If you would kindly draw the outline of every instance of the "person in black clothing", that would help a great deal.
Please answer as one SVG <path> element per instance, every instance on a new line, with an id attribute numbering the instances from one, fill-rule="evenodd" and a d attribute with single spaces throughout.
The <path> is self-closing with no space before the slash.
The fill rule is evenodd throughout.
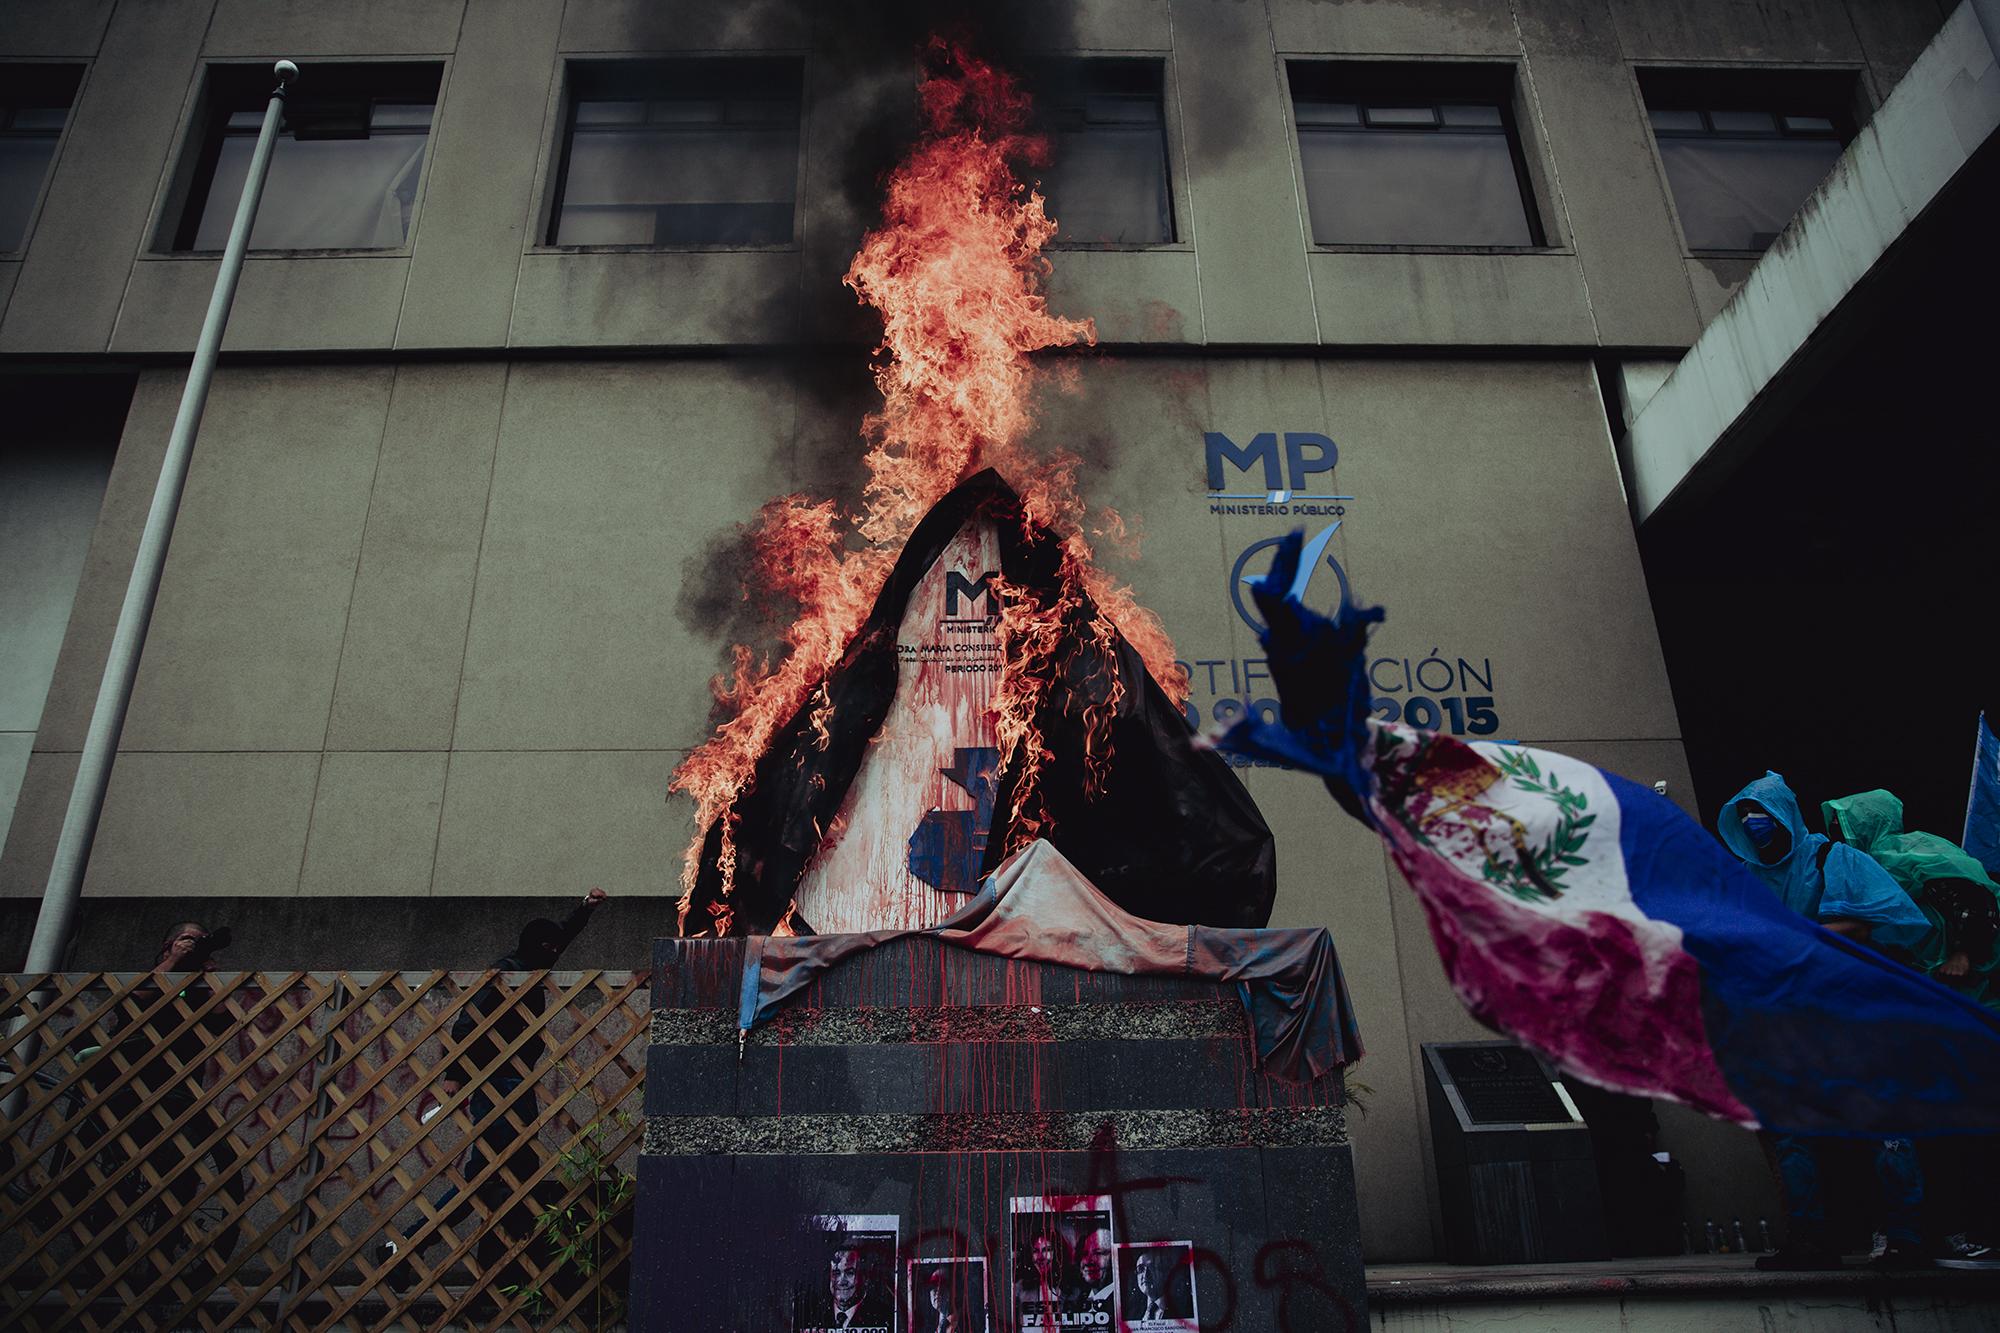
<path id="1" fill-rule="evenodd" d="M 544 1056 L 547 1046 L 540 1031 L 530 1032 L 546 1012 L 546 989 L 538 983 L 510 991 L 497 976 L 489 977 L 457 1016 L 450 1031 L 450 1045 L 464 1044 L 436 1086 L 440 1100 L 448 1099 L 469 1084 L 474 1088 L 465 1105 L 473 1122 L 473 1137 L 464 1162 L 462 1179 L 469 1183 L 485 1170 L 491 1154 L 506 1164 L 475 1189 L 476 1195 L 500 1207 L 514 1190 L 504 1176 L 523 1183 L 540 1169 L 533 1135 L 527 1131 L 540 1114 L 536 1091 L 531 1085 L 501 1113 L 497 1111 Z M 538 917 L 523 925 L 515 949 L 489 964 L 496 973 L 550 970 L 608 895 L 595 886 L 561 923 Z M 440 1209 L 449 1208 L 462 1192 L 457 1184 L 448 1186 L 435 1201 Z M 393 1259 L 398 1246 L 386 1239 L 375 1247 L 377 1264 Z M 446 1226 L 456 1229 L 469 1211 L 464 1203 L 447 1215 Z M 491 1016 L 492 1022 L 474 1038 L 473 1033 Z"/>
<path id="2" fill-rule="evenodd" d="M 70 1215 L 101 1242 L 100 1262 L 119 1262 L 141 1236 L 159 1254 L 167 1255 L 182 1278 L 198 1286 L 213 1260 L 229 1258 L 239 1227 L 216 1218 L 242 1200 L 242 1187 L 203 1085 L 211 1053 L 229 1034 L 237 1019 L 226 1001 L 192 1017 L 215 998 L 206 974 L 217 967 L 216 952 L 230 941 L 226 928 L 211 932 L 195 921 L 175 923 L 161 942 L 150 974 L 114 1012 L 71 1034 L 69 1045 L 88 1070 L 79 1079 L 91 1107 L 74 1127 L 77 1156 L 64 1152 L 53 1200 L 32 1223 L 39 1228 L 67 1228 Z M 108 1193 L 91 1176 L 99 1170 L 111 1181 Z M 187 1209 L 190 1215 L 170 1228 L 166 1223 Z M 114 1049 L 107 1053 L 90 1041 L 95 1036 Z"/>
<path id="3" fill-rule="evenodd" d="M 504 1100 L 523 1082 L 523 1072 L 539 1063 L 547 1047 L 539 1031 L 529 1036 L 496 1068 L 491 1068 L 502 1052 L 531 1029 L 546 1011 L 546 990 L 538 984 L 513 993 L 510 1001 L 497 976 L 489 979 L 460 1012 L 450 1032 L 453 1044 L 464 1042 L 487 1017 L 500 1011 L 489 1026 L 460 1053 L 438 1085 L 441 1098 L 448 1098 L 490 1069 L 467 1101 L 475 1127 L 475 1141 L 467 1156 L 465 1178 L 471 1180 L 486 1166 L 480 1144 L 508 1157 L 509 1169 L 518 1181 L 526 1178 L 536 1167 L 532 1141 L 519 1129 L 533 1123 L 540 1110 L 532 1087 L 502 1115 L 494 1114 L 496 1103 Z M 514 950 L 490 963 L 496 973 L 553 969 L 561 954 L 607 897 L 602 888 L 593 888 L 560 924 L 536 917 L 523 926 Z M 453 1186 L 439 1200 L 440 1206 L 448 1204 L 457 1191 Z M 507 1192 L 502 1181 L 496 1193 Z"/>
<path id="4" fill-rule="evenodd" d="M 170 1004 L 154 1012 L 148 1019 L 116 1032 L 115 1043 L 138 1069 L 131 1081 L 113 1096 L 110 1104 L 119 1119 L 130 1119 L 151 1094 L 159 1094 L 150 1114 L 156 1123 L 134 1131 L 139 1142 L 149 1141 L 160 1128 L 203 1100 L 204 1053 L 232 1028 L 235 1019 L 225 1006 L 218 1006 L 198 1021 L 186 1019 L 186 1012 L 200 1009 L 214 995 L 205 974 L 218 968 L 217 950 L 230 939 L 225 929 L 212 933 L 192 921 L 176 924 L 161 943 L 150 979 L 132 992 L 133 1004 L 151 1006 L 169 989 L 176 989 L 181 1005 Z M 204 1107 L 183 1129 L 190 1142 L 200 1143 L 214 1124 Z M 109 1062 L 98 1066 L 97 1077 L 110 1080 L 118 1077 L 118 1064 Z M 178 1152 L 169 1144 L 162 1147 L 170 1157 Z"/>

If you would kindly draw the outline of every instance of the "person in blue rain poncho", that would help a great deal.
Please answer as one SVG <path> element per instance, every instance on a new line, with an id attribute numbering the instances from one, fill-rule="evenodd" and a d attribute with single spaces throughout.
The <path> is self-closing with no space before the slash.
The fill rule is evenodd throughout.
<path id="1" fill-rule="evenodd" d="M 1718 832 L 1725 845 L 1793 911 L 1836 933 L 1904 961 L 1915 962 L 1934 950 L 1932 922 L 1886 871 L 1866 854 L 1807 829 L 1796 797 L 1779 773 L 1769 771 L 1728 799 L 1718 816 Z M 1777 1253 L 1758 1257 L 1757 1267 L 1768 1270 L 1840 1268 L 1840 1259 L 1828 1233 L 1817 1141 L 1803 1136 L 1776 1134 L 1768 1137 L 1786 1198 L 1790 1226 L 1784 1246 Z M 1913 1141 L 1901 1138 L 1879 1141 L 1874 1163 L 1884 1214 L 1885 1246 L 1874 1262 L 1884 1268 L 1924 1267 L 1931 1263 L 1922 1232 L 1924 1184 Z"/>
<path id="2" fill-rule="evenodd" d="M 1905 962 L 1923 958 L 1933 947 L 1934 924 L 1888 872 L 1865 852 L 1807 830 L 1796 796 L 1777 772 L 1749 783 L 1726 802 L 1718 818 L 1718 832 L 1726 847 L 1767 883 L 1790 910 Z"/>

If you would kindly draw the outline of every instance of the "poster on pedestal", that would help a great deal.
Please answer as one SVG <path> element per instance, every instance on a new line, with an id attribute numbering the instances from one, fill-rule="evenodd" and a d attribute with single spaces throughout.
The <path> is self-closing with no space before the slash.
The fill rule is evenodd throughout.
<path id="1" fill-rule="evenodd" d="M 1181 1333 L 1199 1328 L 1192 1264 L 1192 1243 L 1184 1240 L 1124 1243 L 1117 1247 L 1117 1279 L 1120 1292 L 1123 1322 L 1119 1327 L 1132 1333 Z"/>
<path id="2" fill-rule="evenodd" d="M 1109 1195 L 1041 1195 L 1009 1199 L 1013 1256 L 1013 1331 L 1112 1329 L 1116 1323 L 1118 1287 L 1114 1262 L 1113 1214 Z"/>
<path id="3" fill-rule="evenodd" d="M 792 1333 L 828 1333 L 832 1330 L 854 1330 L 858 1333 L 897 1333 L 894 1287 L 900 1220 L 896 1215 L 821 1215 L 811 1218 L 810 1229 L 824 1238 L 811 1271 L 795 1275 Z"/>
<path id="4" fill-rule="evenodd" d="M 986 1259 L 979 1257 L 915 1259 L 908 1263 L 908 1326 L 911 1333 L 992 1333 L 989 1317 L 990 1299 Z"/>

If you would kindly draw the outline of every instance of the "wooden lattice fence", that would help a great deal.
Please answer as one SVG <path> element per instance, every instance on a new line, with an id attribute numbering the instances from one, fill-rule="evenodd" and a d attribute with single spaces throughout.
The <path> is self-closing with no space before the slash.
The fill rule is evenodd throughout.
<path id="1" fill-rule="evenodd" d="M 5 1102 L 0 1131 L 0 1326 L 45 1329 L 203 1328 L 612 1327 L 622 1322 L 648 1013 L 644 973 L 213 973 L 197 977 L 140 973 L 0 978 Z"/>

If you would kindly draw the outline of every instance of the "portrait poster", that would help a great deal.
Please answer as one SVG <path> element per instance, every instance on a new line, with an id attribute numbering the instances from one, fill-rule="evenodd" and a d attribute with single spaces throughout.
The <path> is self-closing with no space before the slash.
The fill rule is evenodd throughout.
<path id="1" fill-rule="evenodd" d="M 795 1274 L 792 1327 L 795 1333 L 826 1333 L 830 1330 L 854 1330 L 858 1333 L 896 1333 L 895 1273 L 900 1221 L 895 1215 L 820 1215 L 812 1218 L 809 1230 L 820 1243 L 805 1247 L 802 1263 L 811 1270 Z"/>
<path id="2" fill-rule="evenodd" d="M 986 1259 L 982 1257 L 912 1259 L 908 1265 L 908 1327 L 911 1333 L 992 1333 L 990 1321 L 991 1296 Z"/>
<path id="3" fill-rule="evenodd" d="M 1013 1330 L 1112 1328 L 1116 1323 L 1118 1288 L 1115 1269 L 1113 1214 L 1109 1195 L 1047 1195 L 1010 1198 Z"/>
<path id="4" fill-rule="evenodd" d="M 1198 1328 L 1198 1313 L 1193 1275 L 1192 1242 L 1182 1240 L 1125 1243 L 1117 1246 L 1117 1276 L 1124 1328 L 1132 1333 L 1177 1333 Z"/>

